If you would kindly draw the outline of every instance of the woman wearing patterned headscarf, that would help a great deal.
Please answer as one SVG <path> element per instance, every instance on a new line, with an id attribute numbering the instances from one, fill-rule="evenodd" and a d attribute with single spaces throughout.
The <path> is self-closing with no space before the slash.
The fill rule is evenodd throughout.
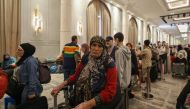
<path id="1" fill-rule="evenodd" d="M 41 93 L 43 89 L 42 90 L 42 85 L 40 84 L 38 70 L 38 61 L 33 56 L 33 55 L 35 52 L 36 48 L 32 45 L 28 43 L 21 43 L 17 50 L 17 54 L 20 58 L 18 62 L 16 64 L 18 68 L 19 66 L 19 81 L 24 88 L 23 89 L 21 97 L 21 103 L 23 103 L 27 101 L 28 99 L 32 99 L 36 97 L 40 96 Z"/>
<path id="2" fill-rule="evenodd" d="M 117 73 L 115 65 L 113 60 L 108 54 L 106 50 L 105 40 L 101 37 L 97 36 L 93 36 L 90 42 L 90 54 L 83 58 L 81 62 L 76 69 L 75 74 L 71 76 L 70 77 L 69 79 L 65 81 L 61 84 L 54 88 L 51 93 L 53 95 L 57 94 L 63 87 L 68 85 L 75 84 L 75 91 L 74 89 L 75 95 L 74 104 L 71 105 L 77 109 L 103 109 L 107 108 L 110 109 L 114 109 L 120 99 L 120 92 L 119 87 L 117 83 Z"/>

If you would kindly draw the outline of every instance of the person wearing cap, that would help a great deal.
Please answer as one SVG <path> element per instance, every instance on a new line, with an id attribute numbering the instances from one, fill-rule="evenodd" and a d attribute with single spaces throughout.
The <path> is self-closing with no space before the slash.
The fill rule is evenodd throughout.
<path id="1" fill-rule="evenodd" d="M 111 36 L 107 36 L 106 39 L 106 44 L 109 56 L 110 55 L 115 61 L 115 53 L 118 48 L 115 46 L 114 45 L 113 38 Z"/>
<path id="2" fill-rule="evenodd" d="M 27 101 L 29 99 L 33 99 L 40 96 L 42 92 L 43 89 L 41 84 L 40 83 L 39 79 L 38 66 L 38 61 L 33 56 L 33 55 L 35 52 L 36 48 L 32 45 L 28 43 L 21 43 L 17 50 L 17 54 L 20 58 L 16 64 L 17 67 L 19 67 L 19 82 L 23 87 L 23 89 L 21 97 L 21 103 L 23 103 Z"/>
<path id="3" fill-rule="evenodd" d="M 116 67 L 114 61 L 108 54 L 106 48 L 106 44 L 105 40 L 101 37 L 97 36 L 93 36 L 90 42 L 90 52 L 88 56 L 82 58 L 82 60 L 75 70 L 75 73 L 62 83 L 54 88 L 53 89 L 51 93 L 53 95 L 55 95 L 64 87 L 71 84 L 75 84 L 75 91 L 74 102 L 72 106 L 72 107 L 76 107 L 73 109 L 115 109 L 115 108 L 119 101 L 121 96 L 120 95 L 120 89 L 117 83 L 117 74 Z"/>

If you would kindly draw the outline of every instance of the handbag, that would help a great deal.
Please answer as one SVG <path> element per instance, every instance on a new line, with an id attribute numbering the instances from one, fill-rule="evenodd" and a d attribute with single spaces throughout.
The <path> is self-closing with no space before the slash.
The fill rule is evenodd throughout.
<path id="1" fill-rule="evenodd" d="M 12 97 L 15 101 L 16 106 L 17 105 L 21 103 L 21 99 L 23 88 L 24 90 L 24 85 L 19 84 L 18 81 L 13 78 L 13 76 L 12 76 L 8 78 L 8 87 L 6 93 L 7 94 Z"/>
<path id="2" fill-rule="evenodd" d="M 41 64 L 39 64 L 39 79 L 41 84 L 45 84 L 50 82 L 51 80 L 51 76 L 48 66 Z"/>

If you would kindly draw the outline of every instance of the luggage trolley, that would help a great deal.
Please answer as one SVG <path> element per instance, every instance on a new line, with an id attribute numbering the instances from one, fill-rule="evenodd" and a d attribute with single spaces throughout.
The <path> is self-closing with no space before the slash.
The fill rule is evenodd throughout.
<path id="1" fill-rule="evenodd" d="M 72 108 L 69 104 L 69 92 L 68 87 L 64 87 L 62 90 L 64 91 L 64 94 L 65 102 L 63 102 L 59 104 L 57 104 L 57 95 L 55 95 L 53 96 L 54 100 L 53 98 L 54 104 L 53 102 L 53 107 L 49 109 L 72 109 Z"/>
<path id="2" fill-rule="evenodd" d="M 185 64 L 183 63 L 172 63 L 172 77 L 178 77 L 176 76 L 186 78 L 187 77 L 186 70 L 187 72 L 186 68 L 187 68 Z"/>

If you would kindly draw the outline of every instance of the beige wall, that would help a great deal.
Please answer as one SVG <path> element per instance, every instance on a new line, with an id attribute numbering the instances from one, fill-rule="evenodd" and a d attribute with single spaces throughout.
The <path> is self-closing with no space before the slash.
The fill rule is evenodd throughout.
<path id="1" fill-rule="evenodd" d="M 30 42 L 35 45 L 37 46 L 37 51 L 35 55 L 41 58 L 51 57 L 55 57 L 60 53 L 61 53 L 63 47 L 66 43 L 71 42 L 71 36 L 73 35 L 79 35 L 79 45 L 80 44 L 87 42 L 87 27 L 86 20 L 87 22 L 86 14 L 86 10 L 88 5 L 91 0 L 22 0 L 22 5 L 21 12 L 22 17 L 21 42 Z M 128 37 L 128 27 L 129 21 L 132 15 L 128 12 L 129 11 L 121 6 L 120 8 L 114 4 L 110 4 L 109 2 L 104 3 L 106 4 L 111 14 L 111 33 L 112 37 L 116 32 L 123 32 L 125 37 L 124 41 L 126 44 Z M 37 7 L 39 7 L 39 9 L 43 17 L 43 30 L 36 36 L 31 24 L 32 20 L 32 16 L 33 10 Z M 148 21 L 147 21 L 142 18 L 141 20 L 136 16 L 133 14 L 136 18 L 138 27 L 138 42 L 141 42 L 143 45 L 143 41 L 148 38 L 147 35 L 147 29 Z M 153 27 L 155 26 L 149 25 L 152 27 L 151 30 L 151 35 L 154 37 L 156 36 L 156 31 L 158 31 L 158 27 Z M 81 32 L 80 36 L 77 30 L 78 24 L 80 21 L 82 28 L 82 34 Z M 163 32 L 159 30 L 159 39 L 163 40 L 164 34 Z M 153 42 L 157 42 L 157 38 L 152 38 Z"/>
<path id="2" fill-rule="evenodd" d="M 79 44 L 87 42 L 86 29 L 86 11 L 89 1 L 90 0 L 61 0 L 61 23 L 60 40 L 60 49 L 61 51 L 63 47 L 66 43 L 71 42 L 71 36 L 74 35 L 78 35 L 77 30 L 77 22 L 81 22 L 82 26 L 82 33 L 80 37 L 79 35 Z"/>
<path id="3" fill-rule="evenodd" d="M 61 0 L 61 23 L 60 40 L 60 50 L 62 50 L 63 46 L 67 43 L 71 41 L 71 36 L 74 35 L 78 35 L 77 28 L 77 23 L 80 22 L 81 22 L 82 26 L 82 34 L 83 35 L 79 36 L 79 44 L 86 43 L 87 41 L 87 35 L 86 33 L 87 27 L 86 20 L 87 22 L 86 14 L 86 10 L 90 1 L 91 0 Z M 122 11 L 120 8 L 113 6 L 115 5 L 110 5 L 109 3 L 105 2 L 110 12 L 111 16 L 111 33 L 112 37 L 115 33 L 116 32 L 122 32 L 122 24 L 123 26 L 122 19 Z"/>
<path id="4" fill-rule="evenodd" d="M 106 3 L 107 6 L 110 12 L 111 16 L 111 33 L 112 37 L 114 34 L 118 32 L 122 32 L 123 31 L 122 28 L 124 26 L 122 26 L 124 22 L 123 21 L 123 14 L 122 9 L 110 4 L 111 3 Z"/>
<path id="5" fill-rule="evenodd" d="M 53 58 L 57 56 L 59 52 L 60 41 L 60 0 L 22 0 L 21 3 L 21 43 L 29 42 L 36 46 L 37 50 L 35 54 L 35 56 L 39 57 L 40 58 L 44 58 L 53 57 Z M 34 11 L 35 8 L 39 8 L 39 10 L 43 18 L 43 29 L 37 36 L 35 33 L 32 27 L 32 15 Z"/>

